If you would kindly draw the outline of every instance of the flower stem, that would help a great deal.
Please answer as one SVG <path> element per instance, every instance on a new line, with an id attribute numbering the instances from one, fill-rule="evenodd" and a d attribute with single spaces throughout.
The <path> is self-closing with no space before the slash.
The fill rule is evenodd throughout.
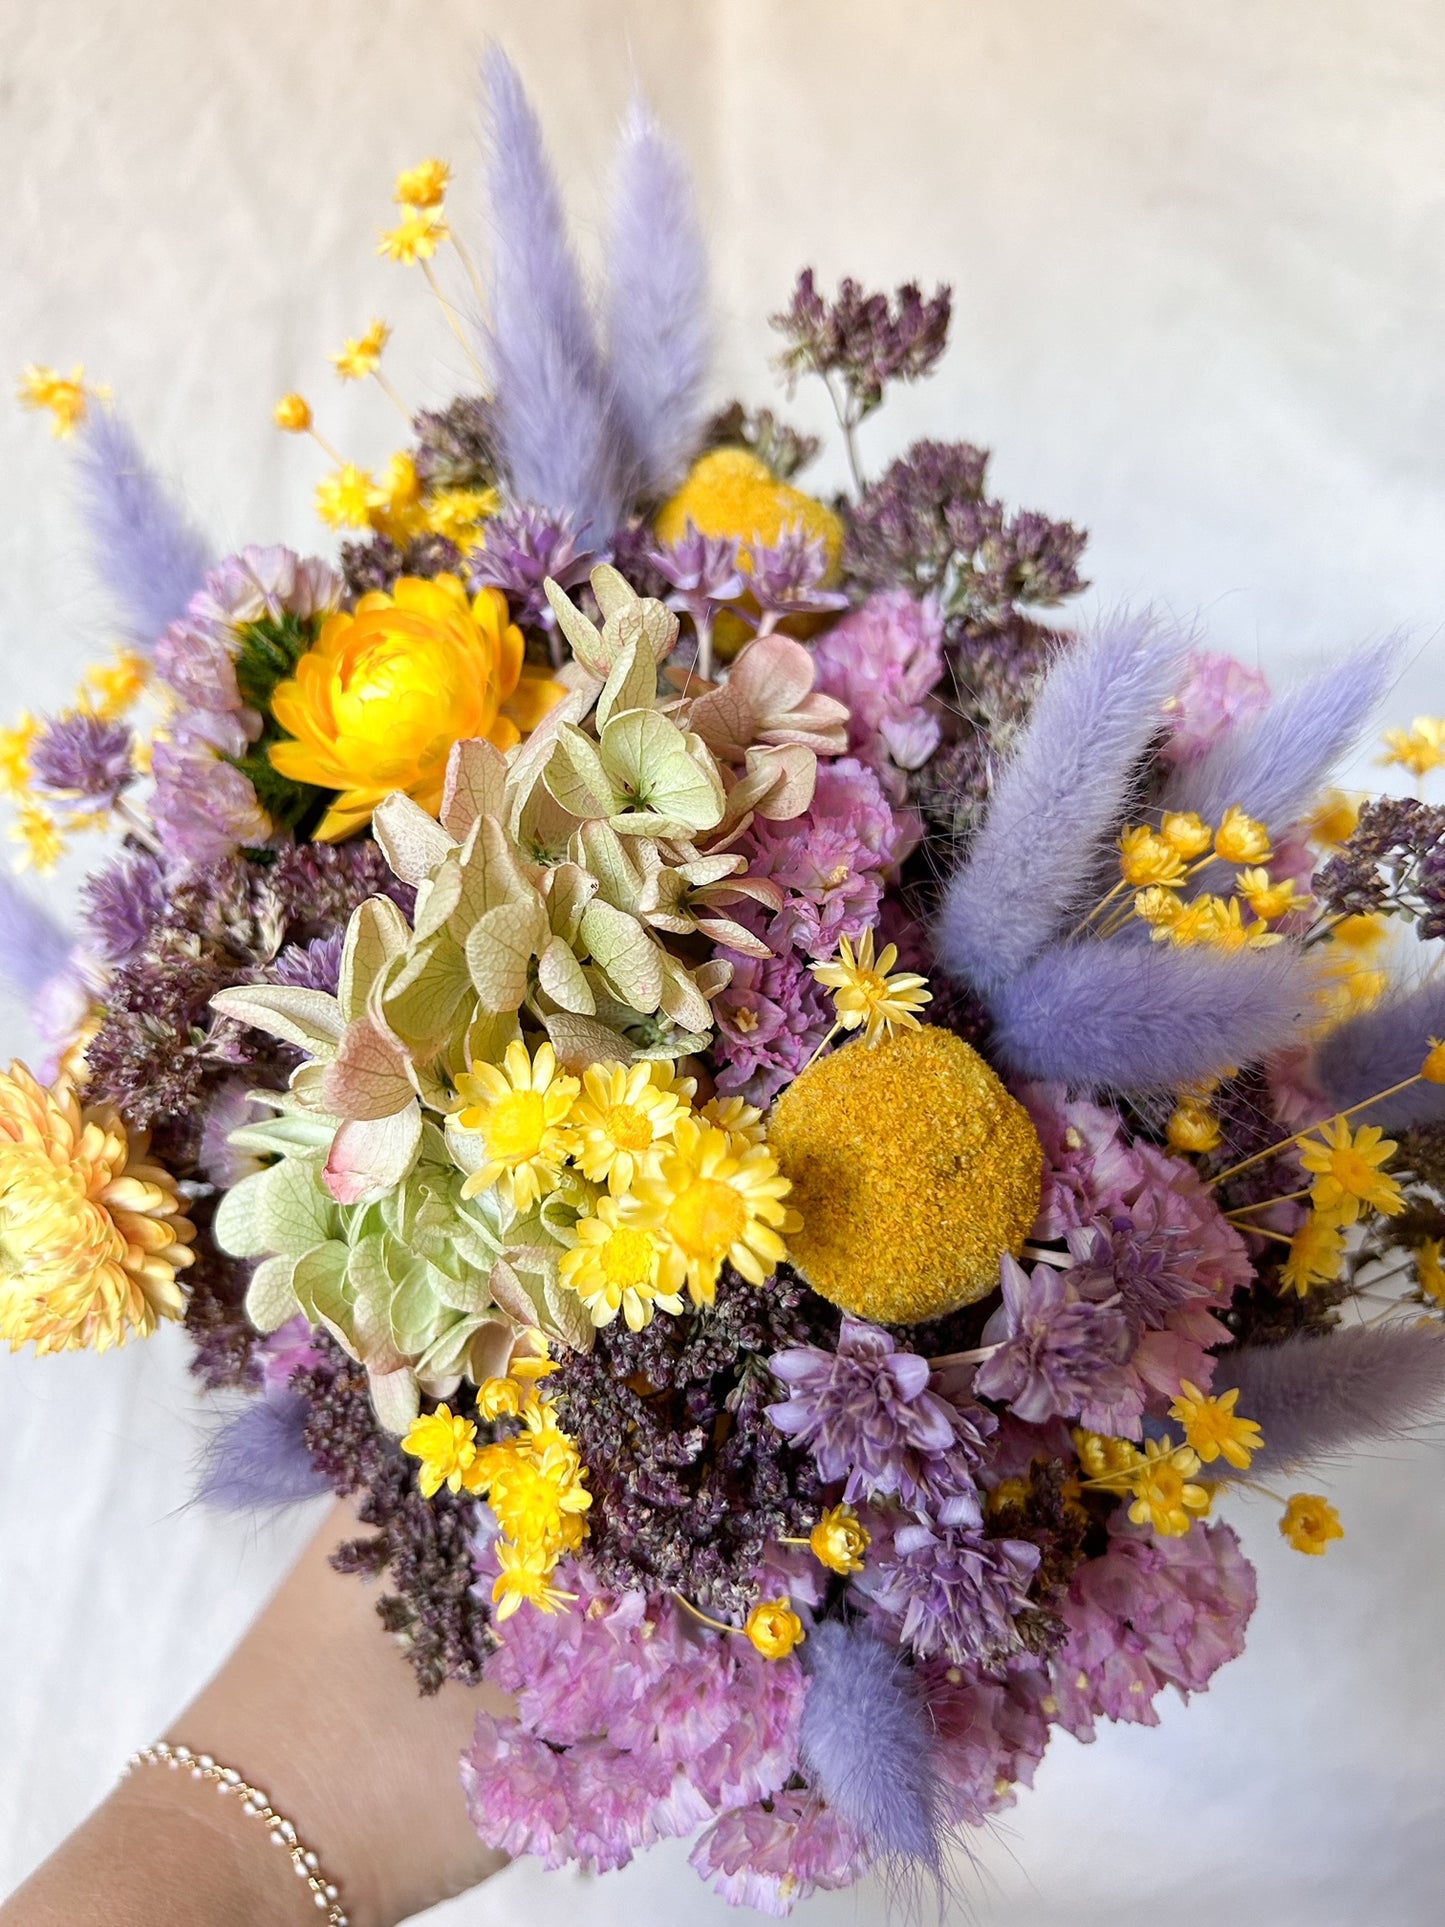
<path id="1" fill-rule="evenodd" d="M 1215 1187 L 1243 1171 L 1280 1153 L 1292 1146 L 1303 1143 L 1314 1134 L 1341 1122 L 1421 1081 L 1422 1073 L 1417 1073 L 1371 1096 L 1319 1123 L 1311 1126 L 1233 1165 L 1210 1180 L 1210 1188 Z"/>
<path id="2" fill-rule="evenodd" d="M 681 1592 L 673 1591 L 672 1596 L 685 1610 L 701 1623 L 717 1631 L 728 1634 L 740 1634 L 743 1629 L 713 1618 L 691 1603 Z"/>

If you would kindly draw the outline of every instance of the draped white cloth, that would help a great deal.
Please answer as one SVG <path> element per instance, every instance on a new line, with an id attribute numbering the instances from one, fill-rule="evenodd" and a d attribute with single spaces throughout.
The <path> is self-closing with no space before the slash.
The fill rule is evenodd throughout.
<path id="1" fill-rule="evenodd" d="M 1396 719 L 1442 708 L 1438 625 L 1445 608 L 1445 201 L 1445 18 L 1431 0 L 1213 0 L 968 0 L 773 0 L 528 0 L 312 0 L 217 8 L 190 0 L 53 0 L 1 20 L 0 369 L 81 359 L 116 395 L 218 541 L 316 541 L 313 450 L 270 429 L 275 395 L 305 387 L 330 438 L 363 460 L 384 456 L 401 427 L 375 387 L 339 389 L 324 356 L 377 312 L 397 325 L 389 371 L 410 401 L 448 397 L 467 372 L 420 279 L 373 256 L 395 170 L 435 151 L 456 162 L 461 223 L 478 207 L 470 58 L 487 32 L 502 34 L 538 95 L 586 245 L 594 248 L 608 146 L 635 75 L 692 156 L 715 249 L 721 393 L 770 398 L 766 321 L 802 263 L 875 281 L 950 279 L 956 288 L 954 348 L 944 371 L 864 430 L 870 464 L 924 432 L 997 444 L 996 483 L 1009 500 L 1087 523 L 1095 606 L 1149 596 L 1280 678 L 1400 625 L 1409 638 Z M 1018 1807 L 960 1871 L 960 1919 L 998 1927 L 1233 1927 L 1243 1917 L 1282 1927 L 1423 1927 L 1440 1916 L 1445 1520 L 1438 1452 L 1415 1443 L 1326 1476 L 1350 1535 L 1319 1562 L 1286 1551 L 1263 1501 L 1230 1507 L 1260 1568 L 1261 1601 L 1248 1652 L 1195 1704 L 1164 1703 L 1162 1730 L 1112 1729 L 1088 1750 L 1061 1738 Z M 205 1422 L 174 1331 L 119 1356 L 0 1360 L 0 1891 L 8 1891 L 104 1791 L 128 1748 L 156 1732 L 244 1625 L 310 1526 L 299 1516 L 258 1528 L 187 1508 L 189 1461 Z M 55 705 L 107 641 L 103 603 L 84 578 L 63 451 L 11 414 L 0 469 L 0 613 L 6 709 Z M 437 1921 L 703 1922 L 728 1919 L 670 1849 L 599 1881 L 517 1868 Z M 883 1921 L 882 1897 L 870 1888 L 803 1907 L 803 1922 Z M 30 1047 L 21 1014 L 6 1005 L 5 1043 Z M 799 395 L 797 414 L 823 427 L 819 396 Z M 78 865 L 50 887 L 63 906 Z"/>

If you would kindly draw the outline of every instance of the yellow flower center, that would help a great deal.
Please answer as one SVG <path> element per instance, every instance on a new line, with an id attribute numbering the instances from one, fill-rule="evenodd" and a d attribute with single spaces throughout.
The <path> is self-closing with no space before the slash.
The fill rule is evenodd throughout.
<path id="1" fill-rule="evenodd" d="M 758 1013 L 752 1008 L 744 1006 L 736 1008 L 732 1013 L 732 1020 L 736 1029 L 746 1035 L 751 1033 L 757 1029 L 760 1021 Z"/>
<path id="2" fill-rule="evenodd" d="M 488 1115 L 485 1130 L 488 1153 L 493 1160 L 505 1163 L 522 1163 L 539 1155 L 546 1126 L 544 1097 L 535 1091 L 521 1091 L 499 1100 Z"/>
<path id="3" fill-rule="evenodd" d="M 613 1230 L 600 1252 L 601 1269 L 609 1286 L 618 1290 L 638 1289 L 647 1284 L 650 1277 L 654 1252 L 653 1240 L 648 1233 L 624 1227 Z"/>
<path id="4" fill-rule="evenodd" d="M 1342 1149 L 1335 1152 L 1331 1160 L 1331 1174 L 1345 1191 L 1358 1195 L 1371 1189 L 1378 1181 L 1379 1175 L 1375 1168 L 1352 1149 Z"/>
<path id="5" fill-rule="evenodd" d="M 698 1177 L 680 1193 L 667 1209 L 667 1228 L 677 1243 L 690 1257 L 712 1262 L 719 1261 L 747 1230 L 748 1216 L 745 1204 L 734 1188 L 719 1180 Z"/>
<path id="6" fill-rule="evenodd" d="M 621 1151 L 637 1152 L 649 1149 L 654 1141 L 653 1127 L 647 1115 L 631 1105 L 623 1103 L 610 1106 L 605 1113 L 604 1128 L 613 1145 Z"/>

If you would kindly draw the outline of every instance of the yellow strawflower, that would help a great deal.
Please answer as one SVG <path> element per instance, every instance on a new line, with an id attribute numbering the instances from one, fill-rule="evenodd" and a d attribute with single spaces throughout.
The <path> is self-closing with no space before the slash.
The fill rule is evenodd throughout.
<path id="1" fill-rule="evenodd" d="M 1279 1530 L 1295 1551 L 1314 1556 L 1322 1556 L 1331 1540 L 1343 1538 L 1345 1533 L 1337 1511 L 1323 1496 L 1299 1493 L 1290 1497 L 1279 1523 Z"/>
<path id="2" fill-rule="evenodd" d="M 687 1116 L 675 1125 L 673 1142 L 664 1150 L 659 1178 L 641 1180 L 632 1198 L 628 1224 L 655 1233 L 661 1247 L 659 1279 L 669 1296 L 686 1288 L 695 1305 L 714 1302 L 716 1282 L 725 1262 L 749 1282 L 760 1286 L 788 1256 L 782 1233 L 796 1228 L 796 1215 L 782 1202 L 792 1188 L 768 1146 L 753 1144 Z"/>
<path id="3" fill-rule="evenodd" d="M 814 1556 L 829 1570 L 845 1575 L 864 1570 L 864 1556 L 871 1542 L 871 1535 L 863 1526 L 853 1508 L 845 1502 L 824 1511 L 810 1534 L 809 1545 Z"/>
<path id="4" fill-rule="evenodd" d="M 407 208 L 399 225 L 382 233 L 376 252 L 395 262 L 406 265 L 429 260 L 449 237 L 449 229 L 439 210 L 431 208 L 421 209 Z"/>
<path id="5" fill-rule="evenodd" d="M 13 868 L 19 873 L 32 866 L 41 875 L 51 875 L 65 849 L 65 839 L 51 813 L 42 805 L 33 801 L 24 801 L 9 832 L 10 838 L 21 846 L 21 853 L 15 860 Z"/>
<path id="6" fill-rule="evenodd" d="M 1236 888 L 1258 918 L 1269 922 L 1306 908 L 1312 900 L 1308 895 L 1299 892 L 1293 879 L 1276 882 L 1270 878 L 1268 871 L 1261 867 L 1242 870 L 1236 876 Z"/>
<path id="7" fill-rule="evenodd" d="M 359 337 L 346 339 L 342 349 L 332 354 L 329 358 L 342 380 L 359 380 L 373 375 L 379 368 L 383 352 L 391 334 L 391 329 L 384 320 L 374 319 L 366 331 Z"/>
<path id="8" fill-rule="evenodd" d="M 1176 888 L 1182 886 L 1186 875 L 1185 861 L 1175 845 L 1145 824 L 1125 829 L 1118 840 L 1121 876 L 1126 883 L 1139 888 Z"/>
<path id="9" fill-rule="evenodd" d="M 1216 1150 L 1222 1141 L 1222 1131 L 1218 1120 L 1205 1105 L 1193 1100 L 1184 1100 L 1178 1105 L 1168 1121 L 1167 1140 L 1172 1148 L 1190 1154 L 1203 1154 Z"/>
<path id="10" fill-rule="evenodd" d="M 1346 1253 L 1346 1234 L 1339 1216 L 1329 1211 L 1314 1210 L 1291 1238 L 1289 1257 L 1280 1271 L 1283 1284 L 1303 1298 L 1315 1285 L 1335 1282 L 1340 1276 Z"/>
<path id="11" fill-rule="evenodd" d="M 471 1197 L 495 1184 L 517 1211 L 525 1213 L 556 1187 L 562 1165 L 576 1148 L 576 1134 L 567 1128 L 580 1085 L 575 1077 L 559 1074 L 553 1045 L 545 1041 L 538 1045 L 534 1058 L 519 1039 L 507 1047 L 502 1068 L 478 1062 L 456 1079 L 458 1094 L 465 1101 L 455 1120 L 462 1129 L 483 1136 L 486 1160 L 466 1179 L 462 1195 Z"/>
<path id="12" fill-rule="evenodd" d="M 1193 1525 L 1193 1516 L 1207 1512 L 1211 1501 L 1207 1487 L 1193 1482 L 1201 1464 L 1197 1453 L 1188 1445 L 1175 1446 L 1167 1436 L 1161 1440 L 1146 1440 L 1142 1459 L 1136 1464 L 1129 1488 L 1135 1497 L 1127 1515 L 1134 1524 L 1148 1525 L 1161 1536 L 1184 1536 Z"/>
<path id="13" fill-rule="evenodd" d="M 313 414 L 309 402 L 298 392 L 292 391 L 282 396 L 277 402 L 273 411 L 273 421 L 278 428 L 288 433 L 306 433 L 313 425 Z"/>
<path id="14" fill-rule="evenodd" d="M 592 1065 L 584 1072 L 582 1089 L 571 1120 L 578 1133 L 577 1161 L 590 1182 L 606 1184 L 615 1198 L 629 1192 L 637 1179 L 659 1177 L 663 1147 L 672 1141 L 677 1123 L 687 1113 L 697 1085 L 694 1079 L 677 1077 L 671 1064 L 643 1062 L 630 1066 L 609 1062 Z"/>
<path id="15" fill-rule="evenodd" d="M 932 998 L 925 978 L 911 971 L 892 974 L 898 955 L 897 946 L 889 943 L 875 961 L 873 929 L 865 929 L 856 956 L 848 937 L 841 937 L 836 961 L 810 964 L 809 969 L 819 983 L 832 991 L 837 1025 L 845 1031 L 864 1029 L 864 1042 L 870 1048 L 897 1029 L 920 1029 L 917 1013 Z"/>
<path id="16" fill-rule="evenodd" d="M 1267 862 L 1273 853 L 1268 830 L 1263 823 L 1249 816 L 1241 806 L 1235 805 L 1227 809 L 1215 834 L 1215 854 L 1231 864 L 1255 865 Z"/>
<path id="17" fill-rule="evenodd" d="M 433 1414 L 418 1416 L 401 1442 L 401 1451 L 420 1459 L 418 1478 L 422 1495 L 430 1499 L 444 1484 L 454 1493 L 461 1491 L 464 1475 L 474 1463 L 477 1453 L 475 1424 L 467 1418 L 453 1414 L 448 1404 L 440 1403 Z"/>
<path id="18" fill-rule="evenodd" d="M 382 505 L 370 514 L 371 525 L 400 545 L 404 545 L 425 531 L 428 525 L 422 497 L 422 488 L 413 456 L 409 451 L 399 451 L 390 458 L 377 486 L 383 498 Z"/>
<path id="19" fill-rule="evenodd" d="M 17 394 L 22 405 L 33 410 L 49 412 L 52 417 L 52 432 L 58 440 L 70 437 L 85 418 L 88 408 L 89 392 L 85 383 L 83 366 L 78 363 L 67 378 L 51 367 L 31 363 L 23 371 Z"/>
<path id="20" fill-rule="evenodd" d="M 1364 1126 L 1354 1133 L 1345 1118 L 1338 1118 L 1319 1128 L 1322 1141 L 1304 1138 L 1299 1145 L 1300 1162 L 1314 1177 L 1312 1200 L 1317 1209 L 1333 1214 L 1342 1225 L 1354 1224 L 1364 1210 L 1373 1209 L 1385 1215 L 1398 1215 L 1406 1206 L 1399 1182 L 1380 1169 L 1397 1149 L 1396 1142 L 1384 1139 L 1380 1127 Z"/>
<path id="21" fill-rule="evenodd" d="M 744 1629 L 753 1646 L 765 1659 L 776 1660 L 787 1658 L 806 1637 L 802 1622 L 786 1597 L 758 1602 L 749 1613 Z"/>
<path id="22" fill-rule="evenodd" d="M 123 1344 L 130 1335 L 148 1336 L 162 1319 L 180 1319 L 186 1302 L 176 1275 L 192 1262 L 193 1229 L 171 1175 L 146 1158 L 147 1138 L 130 1139 L 117 1114 L 108 1107 L 83 1107 L 68 1079 L 44 1090 L 22 1063 L 0 1073 L 0 1334 L 14 1350 L 31 1341 L 40 1353 Z"/>
<path id="23" fill-rule="evenodd" d="M 1100 1484 L 1126 1483 L 1142 1460 L 1143 1454 L 1129 1440 L 1096 1433 L 1081 1427 L 1074 1429 L 1072 1436 L 1081 1466 L 1090 1481 Z"/>
<path id="24" fill-rule="evenodd" d="M 470 599 L 458 578 L 447 574 L 430 581 L 402 576 L 391 591 L 362 595 L 353 611 L 329 615 L 315 644 L 298 662 L 295 678 L 279 684 L 271 698 L 274 718 L 293 740 L 272 744 L 269 760 L 282 775 L 339 793 L 315 835 L 322 841 L 339 841 L 365 826 L 384 796 L 401 789 L 434 815 L 440 807 L 449 752 L 459 740 L 482 738 L 505 750 L 520 741 L 562 696 L 561 685 L 524 673 L 522 632 L 508 621 L 505 596 L 489 587 Z"/>
<path id="25" fill-rule="evenodd" d="M 86 707 L 86 692 L 93 693 L 95 710 L 104 718 L 113 719 L 123 716 L 143 694 L 149 680 L 150 666 L 146 657 L 136 650 L 117 647 L 112 663 L 95 665 L 86 672 L 81 702 Z"/>
<path id="26" fill-rule="evenodd" d="M 1206 935 L 1203 940 L 1208 946 L 1228 952 L 1272 947 L 1283 941 L 1281 934 L 1271 931 L 1264 921 L 1244 922 L 1238 897 L 1224 901 L 1216 897 L 1208 900 L 1212 907 Z"/>
<path id="27" fill-rule="evenodd" d="M 19 797 L 27 792 L 31 779 L 30 756 L 35 741 L 40 732 L 40 725 L 29 712 L 25 712 L 13 728 L 0 730 L 0 792 Z"/>
<path id="28" fill-rule="evenodd" d="M 1184 906 L 1174 889 L 1156 885 L 1136 892 L 1133 904 L 1135 914 L 1154 928 L 1157 940 L 1183 915 Z"/>
<path id="29" fill-rule="evenodd" d="M 412 168 L 402 171 L 396 178 L 393 198 L 406 209 L 420 210 L 439 208 L 443 202 L 450 180 L 450 169 L 448 164 L 440 159 L 428 158 Z"/>
<path id="30" fill-rule="evenodd" d="M 1190 1381 L 1181 1379 L 1179 1395 L 1170 1406 L 1170 1415 L 1183 1425 L 1188 1445 L 1206 1465 L 1221 1457 L 1238 1470 L 1247 1470 L 1253 1455 L 1265 1445 L 1260 1426 L 1255 1422 L 1238 1416 L 1235 1409 L 1239 1394 L 1236 1387 L 1217 1397 L 1208 1395 Z"/>
<path id="31" fill-rule="evenodd" d="M 1160 834 L 1186 861 L 1199 858 L 1209 851 L 1213 840 L 1213 829 L 1195 812 L 1165 812 L 1161 819 Z"/>
<path id="32" fill-rule="evenodd" d="M 1361 803 L 1366 799 L 1331 788 L 1322 792 L 1306 825 L 1310 838 L 1325 848 L 1337 848 L 1344 843 L 1357 827 Z"/>
<path id="33" fill-rule="evenodd" d="M 1419 778 L 1445 764 L 1445 718 L 1417 716 L 1409 730 L 1393 729 L 1386 731 L 1382 739 L 1387 753 L 1379 760 L 1384 765 L 1395 765 L 1405 768 Z"/>
<path id="34" fill-rule="evenodd" d="M 1445 1240 L 1429 1239 L 1423 1241 L 1415 1250 L 1417 1287 L 1423 1295 L 1431 1299 L 1438 1305 L 1445 1306 Z"/>
<path id="35" fill-rule="evenodd" d="M 371 525 L 374 512 L 386 506 L 387 496 L 370 471 L 348 461 L 321 480 L 315 491 L 316 508 L 320 518 L 333 528 L 364 528 Z"/>
<path id="36" fill-rule="evenodd" d="M 562 1255 L 558 1271 L 562 1284 L 575 1291 L 585 1306 L 593 1325 L 600 1328 L 612 1322 L 620 1310 L 630 1330 L 638 1331 L 651 1322 L 656 1308 L 677 1316 L 685 1309 L 682 1298 L 675 1292 L 665 1292 L 659 1285 L 662 1243 L 653 1232 L 627 1224 L 622 1214 L 625 1206 L 612 1196 L 601 1198 L 594 1215 L 581 1219 L 576 1226 L 577 1245 Z"/>

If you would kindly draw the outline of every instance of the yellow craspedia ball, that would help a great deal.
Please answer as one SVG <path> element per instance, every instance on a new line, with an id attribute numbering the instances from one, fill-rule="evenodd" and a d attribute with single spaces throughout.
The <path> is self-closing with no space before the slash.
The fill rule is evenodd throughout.
<path id="1" fill-rule="evenodd" d="M 794 1188 L 790 1200 L 802 1217 L 802 1229 L 789 1237 L 789 1258 L 816 1292 L 852 1314 L 887 1323 L 911 1323 L 934 1318 L 985 1296 L 998 1286 L 1002 1253 L 1017 1256 L 1039 1212 L 1043 1152 L 1029 1115 L 977 1053 L 954 1034 L 933 1026 L 897 1034 L 873 1049 L 854 1044 L 815 1061 L 777 1101 L 768 1125 L 768 1144 Z"/>
<path id="2" fill-rule="evenodd" d="M 728 446 L 712 450 L 698 459 L 675 495 L 661 508 L 654 522 L 658 539 L 669 544 L 682 539 L 690 520 L 704 535 L 736 537 L 742 544 L 738 560 L 745 576 L 751 572 L 750 541 L 772 546 L 785 531 L 801 523 L 810 539 L 822 538 L 827 562 L 826 587 L 836 582 L 843 545 L 842 521 L 828 506 L 776 477 L 764 461 L 745 448 Z M 752 631 L 736 616 L 724 611 L 714 637 L 724 659 L 737 651 Z M 787 618 L 778 626 L 788 633 L 807 634 L 818 628 L 817 617 Z"/>

